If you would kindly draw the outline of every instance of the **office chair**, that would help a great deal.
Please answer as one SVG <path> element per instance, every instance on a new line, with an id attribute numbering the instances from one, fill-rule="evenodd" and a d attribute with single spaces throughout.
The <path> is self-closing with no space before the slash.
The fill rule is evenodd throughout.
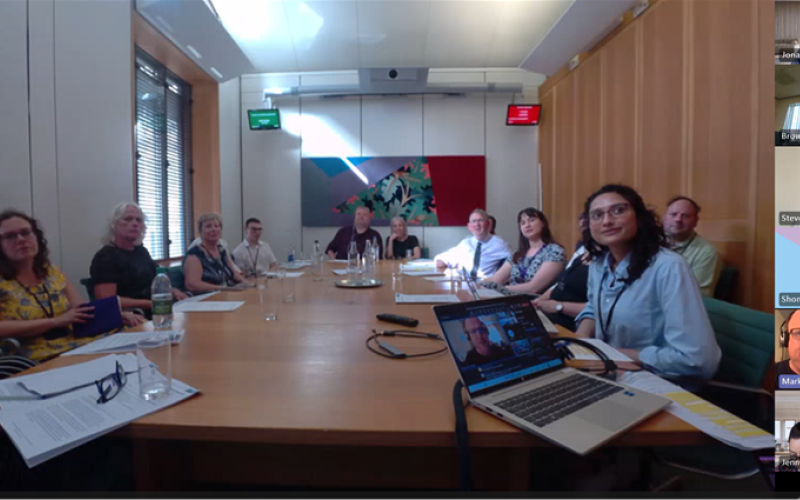
<path id="1" fill-rule="evenodd" d="M 720 300 L 728 302 L 733 302 L 733 297 L 737 282 L 739 272 L 737 268 L 733 266 L 725 266 L 721 272 L 714 290 L 714 298 Z"/>

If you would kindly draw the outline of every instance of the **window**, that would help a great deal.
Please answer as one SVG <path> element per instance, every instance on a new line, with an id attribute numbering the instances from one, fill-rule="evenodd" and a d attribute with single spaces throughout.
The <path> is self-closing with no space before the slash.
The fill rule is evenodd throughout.
<path id="1" fill-rule="evenodd" d="M 189 177 L 190 167 L 190 121 L 191 87 L 149 56 L 137 48 L 135 69 L 136 103 L 135 143 L 136 153 L 136 197 L 147 218 L 147 231 L 143 243 L 154 259 L 178 258 L 184 256 L 191 227 L 191 185 Z"/>
<path id="2" fill-rule="evenodd" d="M 796 103 L 790 105 L 787 110 L 786 116 L 783 127 L 783 131 L 796 131 L 800 130 L 800 103 Z"/>

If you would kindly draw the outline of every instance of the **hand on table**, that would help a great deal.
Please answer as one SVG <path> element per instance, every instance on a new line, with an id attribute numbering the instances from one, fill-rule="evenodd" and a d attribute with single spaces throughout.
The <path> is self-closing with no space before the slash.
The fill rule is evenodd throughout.
<path id="1" fill-rule="evenodd" d="M 53 318 L 54 325 L 57 327 L 66 327 L 75 324 L 81 324 L 85 323 L 93 318 L 94 307 L 90 306 L 79 306 L 81 307 L 72 308 L 60 315 Z"/>
<path id="2" fill-rule="evenodd" d="M 131 327 L 135 327 L 143 323 L 147 320 L 142 316 L 132 312 L 123 312 L 122 315 L 123 322 L 126 326 Z"/>

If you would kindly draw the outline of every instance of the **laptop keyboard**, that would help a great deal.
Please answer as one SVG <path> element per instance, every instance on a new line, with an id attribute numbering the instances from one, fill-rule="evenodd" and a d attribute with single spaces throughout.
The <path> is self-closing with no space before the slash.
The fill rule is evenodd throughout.
<path id="1" fill-rule="evenodd" d="M 575 374 L 546 386 L 514 396 L 494 405 L 538 427 L 543 427 L 625 389 L 621 387 L 579 374 Z"/>

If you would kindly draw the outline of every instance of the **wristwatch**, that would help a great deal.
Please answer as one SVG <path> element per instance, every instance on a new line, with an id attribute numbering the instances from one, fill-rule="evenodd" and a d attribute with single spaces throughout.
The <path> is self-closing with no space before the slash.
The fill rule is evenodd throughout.
<path id="1" fill-rule="evenodd" d="M 555 310 L 560 313 L 563 309 L 563 304 L 559 302 L 558 302 L 555 307 Z"/>

